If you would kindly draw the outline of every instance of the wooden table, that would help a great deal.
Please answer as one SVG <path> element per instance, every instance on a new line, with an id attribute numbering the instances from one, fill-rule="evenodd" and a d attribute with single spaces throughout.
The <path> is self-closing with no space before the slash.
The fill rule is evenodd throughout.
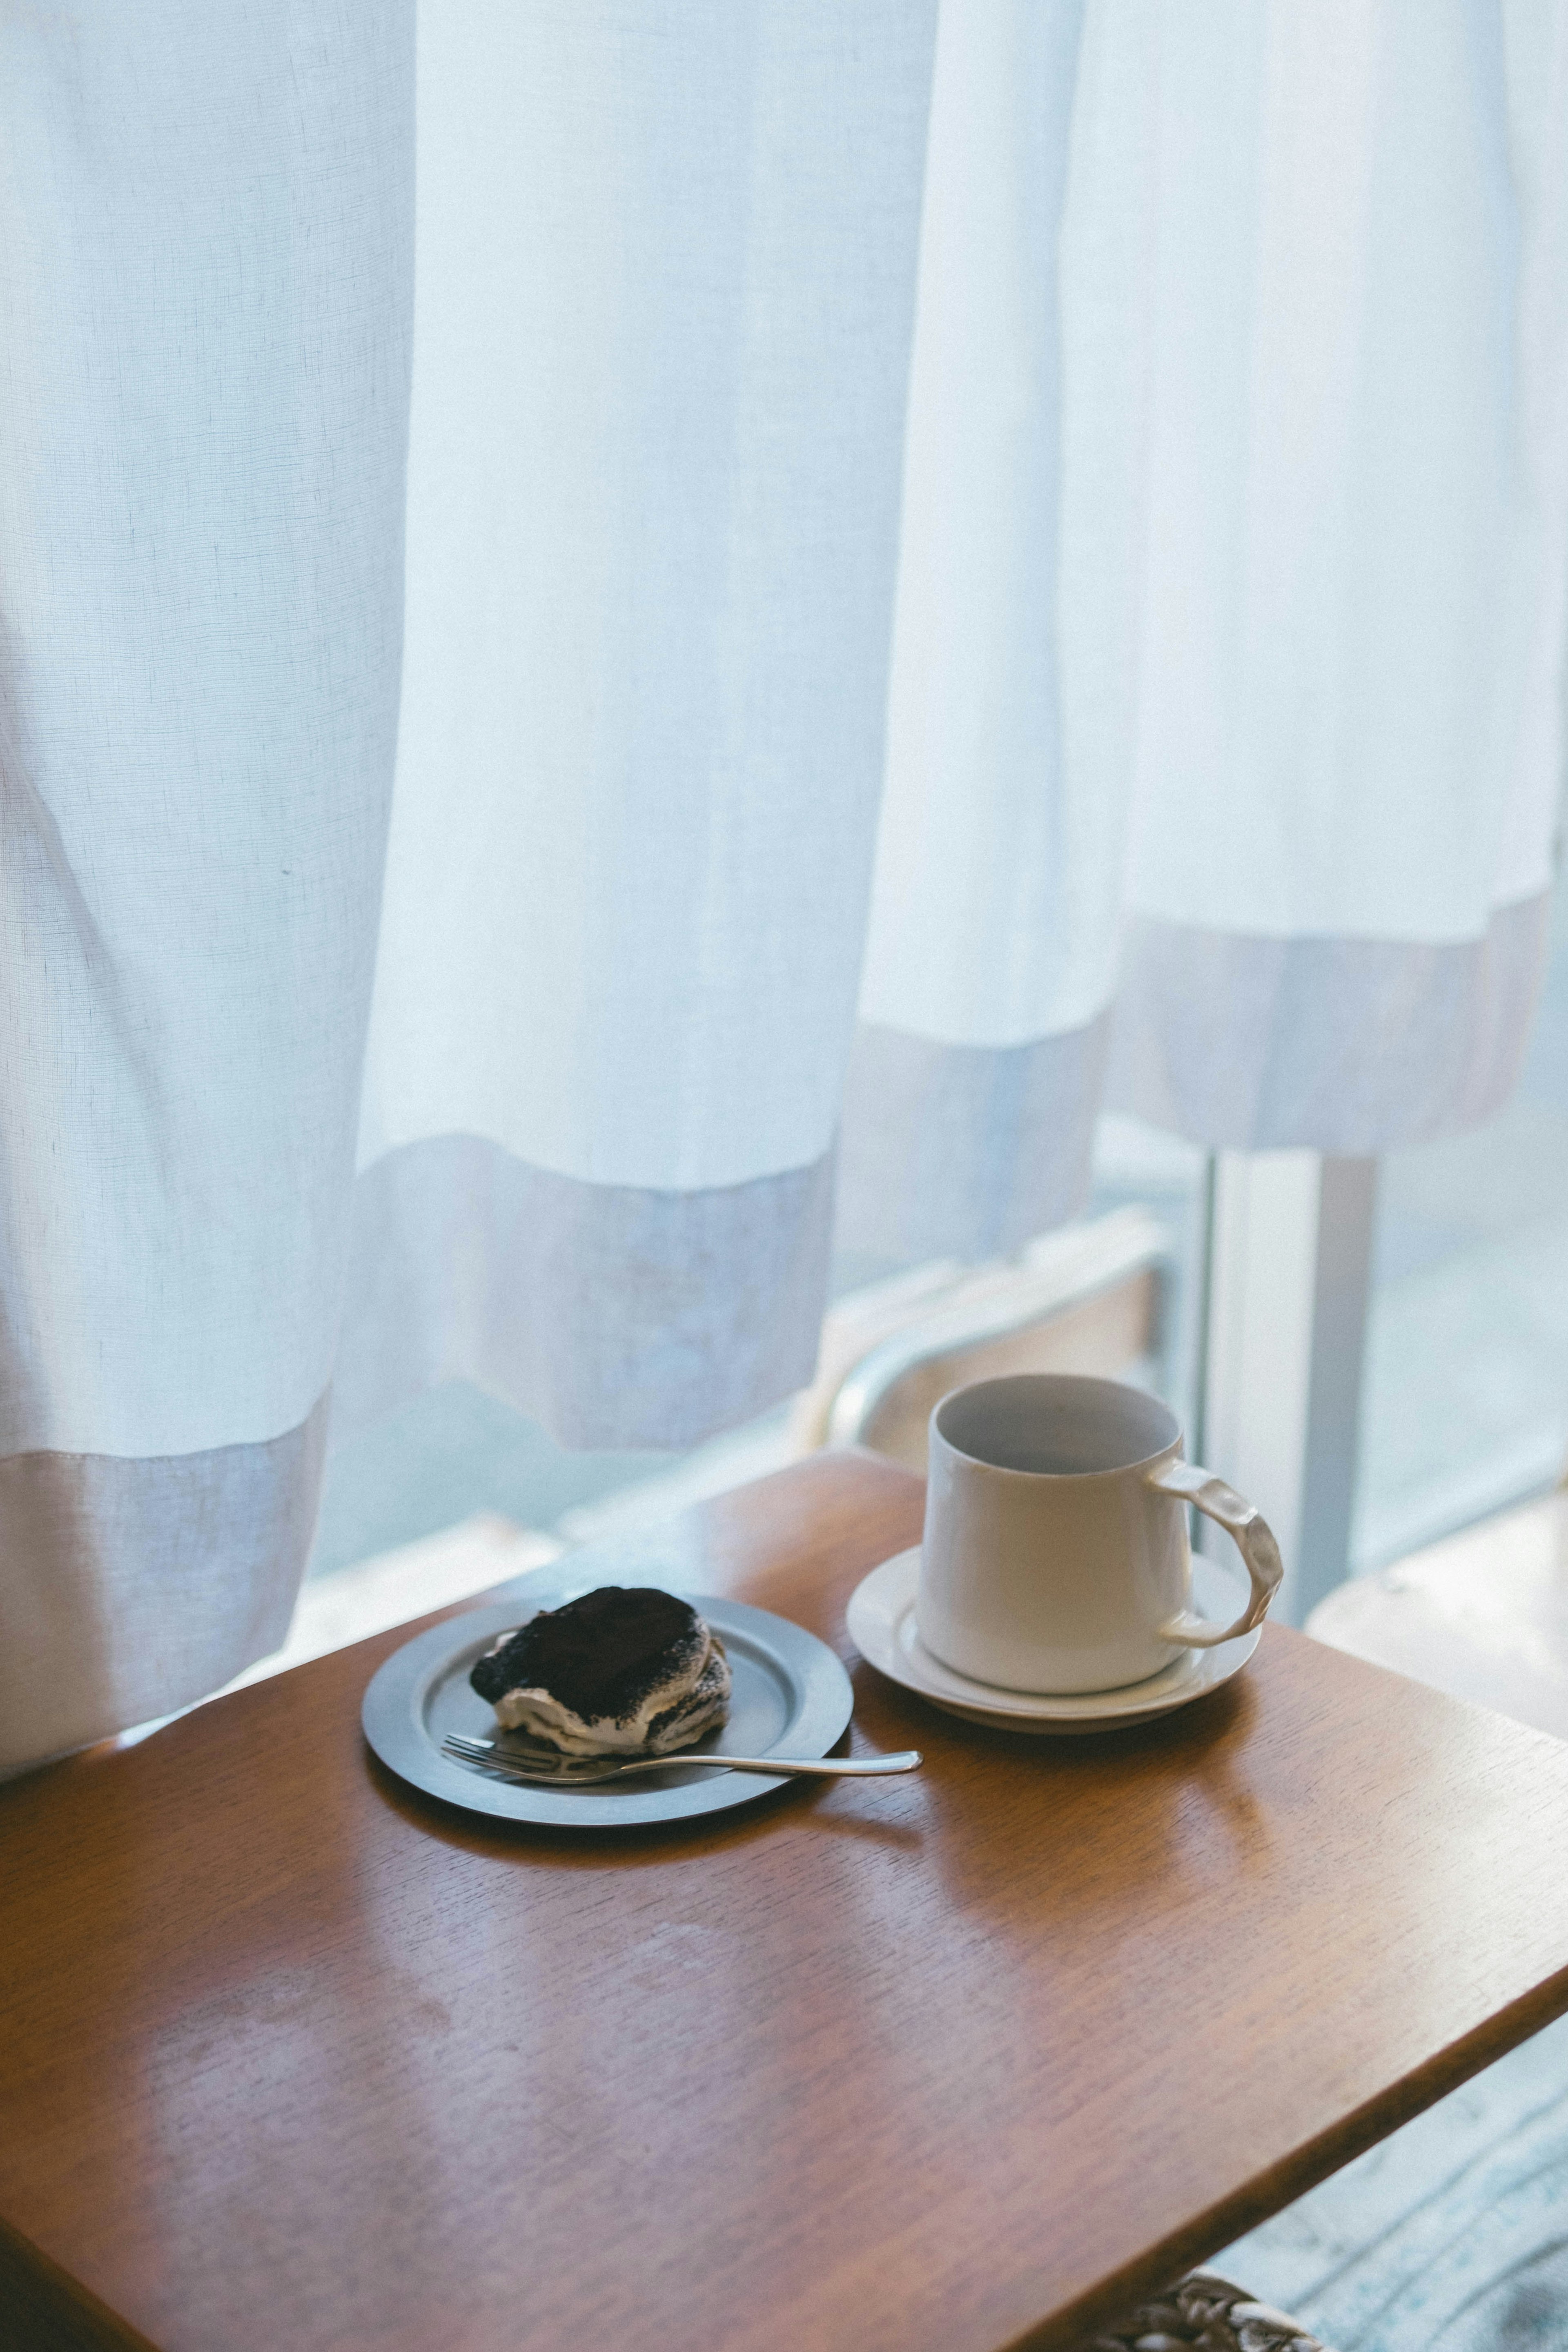
<path id="1" fill-rule="evenodd" d="M 411 1793 L 366 1756 L 357 1726 L 360 1693 L 398 1632 L 232 1696 L 125 1752 L 83 1758 L 0 1791 L 0 2342 L 9 2348 L 154 2344 L 164 2352 L 970 2352 L 1060 2345 L 1220 2246 L 1568 2006 L 1568 1747 L 1276 1628 L 1244 1676 L 1188 1711 L 1136 1733 L 1061 1743 L 986 1733 L 929 1711 L 857 1664 L 856 1747 L 923 1746 L 928 1769 L 901 1782 L 782 1791 L 705 1827 L 596 1840 L 500 1829 Z M 886 1465 L 826 1456 L 705 1507 L 666 1539 L 602 1547 L 603 1568 L 734 1592 L 805 1622 L 844 1648 L 843 1603 L 861 1573 L 918 1534 L 920 1486 Z"/>

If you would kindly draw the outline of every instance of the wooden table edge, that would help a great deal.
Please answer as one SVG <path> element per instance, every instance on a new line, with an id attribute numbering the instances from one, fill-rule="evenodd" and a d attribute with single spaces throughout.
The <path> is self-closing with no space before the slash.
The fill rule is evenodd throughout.
<path id="1" fill-rule="evenodd" d="M 1402 2080 L 1300 2148 L 1286 2163 L 1256 2179 L 1092 2290 L 997 2352 L 1079 2352 L 1104 2326 L 1158 2294 L 1318 2185 L 1568 2011 L 1567 1965 Z"/>
<path id="2" fill-rule="evenodd" d="M 156 2346 L 64 2270 L 4 2217 L 0 2215 L 0 2352 L 159 2352 Z"/>

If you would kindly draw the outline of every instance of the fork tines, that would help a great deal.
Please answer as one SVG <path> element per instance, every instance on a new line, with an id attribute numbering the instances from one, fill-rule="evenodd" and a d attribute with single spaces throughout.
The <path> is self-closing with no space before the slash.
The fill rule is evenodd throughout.
<path id="1" fill-rule="evenodd" d="M 603 1769 L 599 1759 L 572 1759 L 553 1750 L 516 1747 L 500 1748 L 498 1744 L 472 1739 L 455 1733 L 444 1736 L 442 1748 L 456 1759 L 500 1777 L 569 1779 L 584 1769 L 596 1771 Z"/>

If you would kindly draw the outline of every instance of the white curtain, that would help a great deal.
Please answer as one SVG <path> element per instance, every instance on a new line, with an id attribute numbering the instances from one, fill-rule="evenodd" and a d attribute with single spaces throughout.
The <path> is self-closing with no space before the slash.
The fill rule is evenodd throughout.
<path id="1" fill-rule="evenodd" d="M 479 1379 L 576 1444 L 682 1444 L 760 1409 L 810 1376 L 831 1234 L 907 1252 L 1005 1249 L 1078 1206 L 1095 1110 L 1109 1100 L 1206 1142 L 1374 1151 L 1483 1118 L 1512 1083 L 1536 987 L 1563 757 L 1568 517 L 1568 6 L 1550 0 L 426 0 L 417 23 L 400 0 L 93 0 L 0 20 L 0 1762 L 13 1767 L 189 1701 L 282 1639 L 310 1535 L 325 1438 L 438 1379 Z"/>

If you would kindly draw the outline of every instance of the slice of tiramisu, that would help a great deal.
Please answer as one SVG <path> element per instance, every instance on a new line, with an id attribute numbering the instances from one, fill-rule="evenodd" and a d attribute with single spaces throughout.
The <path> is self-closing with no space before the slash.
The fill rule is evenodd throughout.
<path id="1" fill-rule="evenodd" d="M 595 1590 L 552 1611 L 541 1611 L 515 1632 L 504 1635 L 473 1667 L 469 1679 L 474 1690 L 493 1706 L 500 1724 L 570 1755 L 658 1754 L 690 1745 L 727 1717 L 731 1677 L 721 1641 L 689 1604 L 657 1589 L 607 1587 Z"/>

